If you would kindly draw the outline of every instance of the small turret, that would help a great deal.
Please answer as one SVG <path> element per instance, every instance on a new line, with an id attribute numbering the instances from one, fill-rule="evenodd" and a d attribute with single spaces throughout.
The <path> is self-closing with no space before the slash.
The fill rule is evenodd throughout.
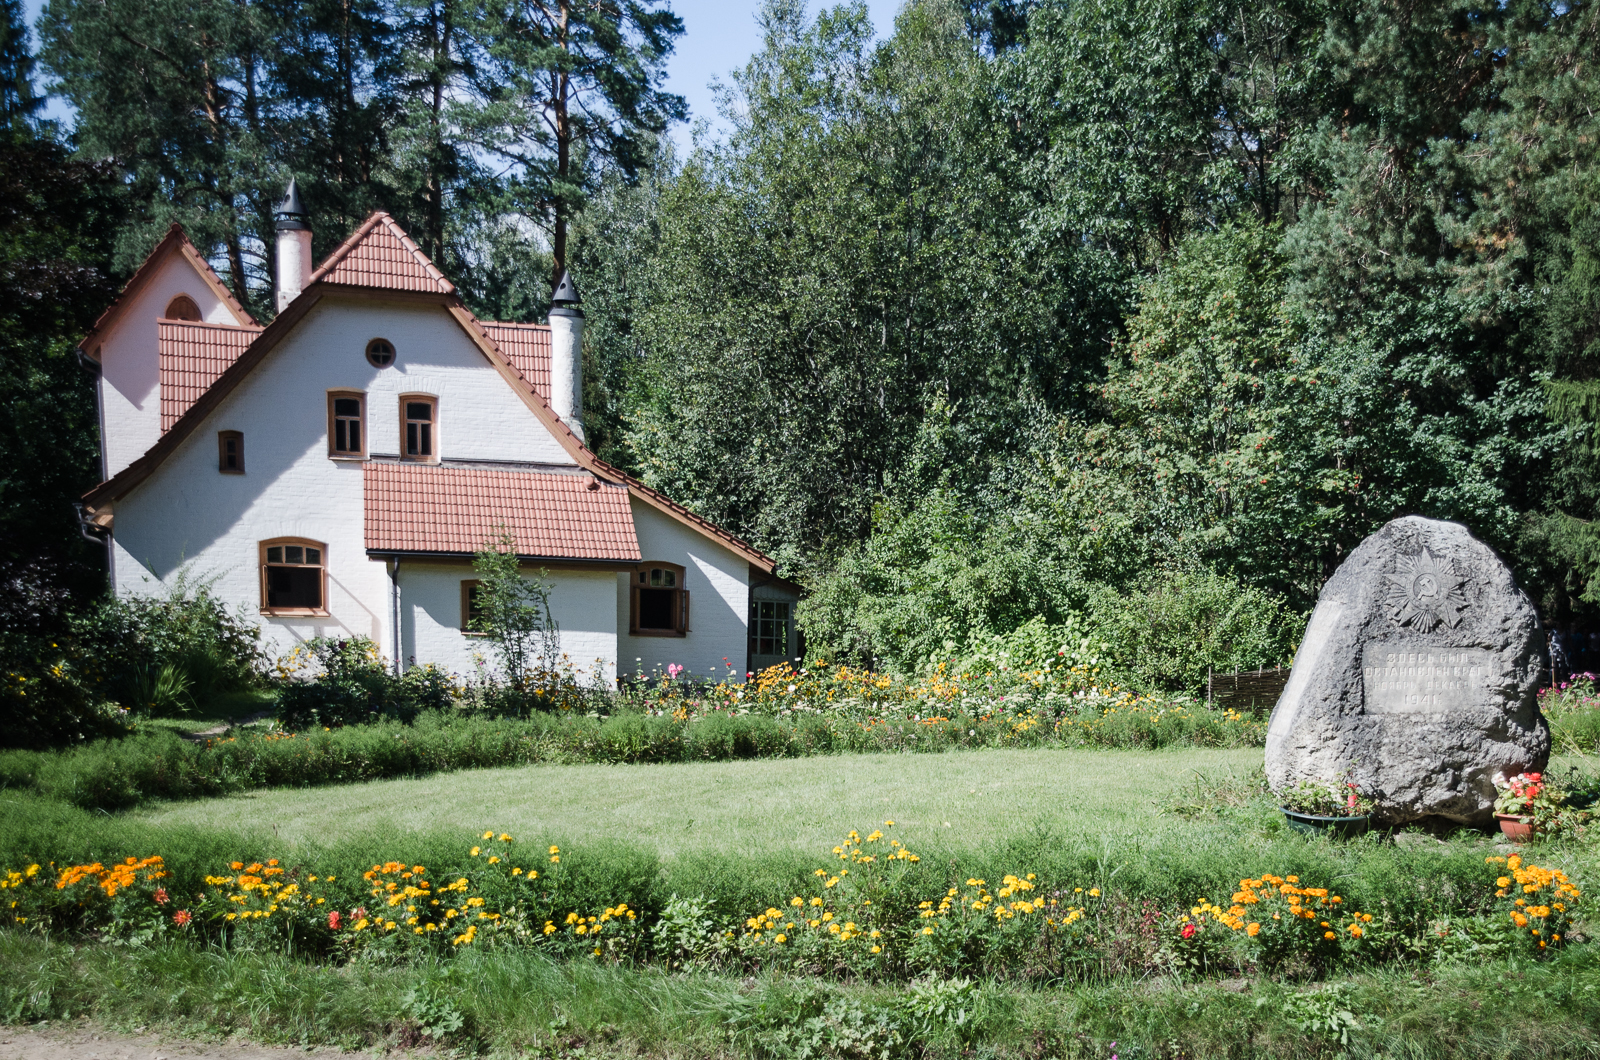
<path id="1" fill-rule="evenodd" d="M 569 272 L 563 271 L 553 293 L 549 321 L 551 333 L 551 405 L 554 412 L 580 439 L 585 438 L 582 423 L 582 359 L 581 346 L 585 315 L 579 307 L 581 298 Z"/>
<path id="2" fill-rule="evenodd" d="M 275 212 L 276 248 L 276 308 L 279 313 L 303 291 L 313 270 L 311 232 L 308 214 L 301 201 L 295 180 L 291 178 L 284 197 Z"/>

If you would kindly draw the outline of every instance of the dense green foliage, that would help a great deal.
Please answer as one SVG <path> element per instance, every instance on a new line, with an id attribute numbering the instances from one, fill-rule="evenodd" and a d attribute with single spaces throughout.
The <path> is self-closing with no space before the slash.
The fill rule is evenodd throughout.
<path id="1" fill-rule="evenodd" d="M 1458 520 L 1506 556 L 1553 624 L 1592 623 L 1600 606 L 1595 429 L 1600 323 L 1595 82 L 1600 6 L 1529 0 L 1300 0 L 1249 9 L 1202 0 L 907 4 L 878 42 L 860 3 L 809 12 L 794 0 L 770 0 L 760 12 L 763 45 L 727 86 L 728 131 L 678 157 L 658 135 L 683 109 L 659 84 L 679 23 L 664 4 L 574 9 L 571 32 L 550 21 L 559 4 L 301 6 L 100 4 L 53 0 L 41 23 L 41 64 L 79 110 L 71 144 L 38 124 L 27 40 L 11 30 L 5 50 L 8 119 L 61 167 L 108 157 L 127 214 L 94 207 L 97 183 L 32 209 L 56 253 L 106 272 L 133 264 L 167 220 L 181 219 L 250 305 L 263 302 L 270 204 L 286 175 L 298 174 L 324 247 L 377 205 L 394 212 L 486 315 L 529 318 L 542 312 L 551 263 L 571 262 L 588 297 L 586 424 L 601 454 L 766 550 L 815 591 L 801 611 L 812 651 L 913 673 L 1040 619 L 1101 634 L 1119 671 L 1148 686 L 1194 690 L 1205 669 L 1282 662 L 1322 582 L 1356 543 L 1390 518 L 1411 513 Z M 58 485 L 21 492 L 59 499 L 73 477 L 90 478 L 87 408 L 63 382 L 64 342 L 28 354 L 30 404 L 44 425 L 5 442 L 20 451 L 57 431 Z M 1218 607 L 1233 592 L 1250 613 Z"/>

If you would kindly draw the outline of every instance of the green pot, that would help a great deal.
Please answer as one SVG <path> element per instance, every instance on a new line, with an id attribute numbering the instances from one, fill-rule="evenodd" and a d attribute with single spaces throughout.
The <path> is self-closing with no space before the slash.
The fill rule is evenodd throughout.
<path id="1" fill-rule="evenodd" d="M 1307 833 L 1324 834 L 1332 838 L 1352 838 L 1366 833 L 1370 827 L 1370 817 L 1366 815 L 1350 817 L 1335 817 L 1315 815 L 1298 812 L 1285 807 L 1280 807 L 1292 829 Z"/>

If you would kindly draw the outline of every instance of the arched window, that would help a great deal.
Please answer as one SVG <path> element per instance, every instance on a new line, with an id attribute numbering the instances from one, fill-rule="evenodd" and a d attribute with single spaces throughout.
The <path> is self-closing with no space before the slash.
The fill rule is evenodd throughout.
<path id="1" fill-rule="evenodd" d="M 326 548 L 323 543 L 297 538 L 283 538 L 264 541 L 260 544 L 262 600 L 262 613 L 281 615 L 325 615 Z"/>
<path id="2" fill-rule="evenodd" d="M 661 562 L 649 562 L 640 566 L 632 578 L 630 597 L 630 634 L 647 636 L 685 636 L 689 631 L 689 591 L 684 586 L 685 568 L 676 564 Z"/>
<path id="3" fill-rule="evenodd" d="M 202 319 L 198 306 L 189 296 L 180 294 L 171 300 L 167 307 L 164 316 L 169 319 L 198 322 Z"/>

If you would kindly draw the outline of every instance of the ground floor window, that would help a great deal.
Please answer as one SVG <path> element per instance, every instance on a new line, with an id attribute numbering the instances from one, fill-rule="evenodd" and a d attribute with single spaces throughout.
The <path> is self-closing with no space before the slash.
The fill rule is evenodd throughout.
<path id="1" fill-rule="evenodd" d="M 481 598 L 482 583 L 477 580 L 463 580 L 461 584 L 461 632 L 473 635 L 482 635 L 483 631 L 477 624 L 483 617 Z"/>
<path id="2" fill-rule="evenodd" d="M 751 606 L 750 637 L 750 653 L 756 656 L 788 656 L 791 639 L 791 603 L 784 601 L 753 601 Z"/>
<path id="3" fill-rule="evenodd" d="M 321 543 L 298 539 L 279 539 L 261 543 L 263 611 L 277 614 L 325 614 L 325 546 Z"/>
<path id="4" fill-rule="evenodd" d="M 651 563 L 640 567 L 633 577 L 630 595 L 630 633 L 635 635 L 684 636 L 689 630 L 689 591 L 684 585 L 684 567 L 675 564 Z"/>

